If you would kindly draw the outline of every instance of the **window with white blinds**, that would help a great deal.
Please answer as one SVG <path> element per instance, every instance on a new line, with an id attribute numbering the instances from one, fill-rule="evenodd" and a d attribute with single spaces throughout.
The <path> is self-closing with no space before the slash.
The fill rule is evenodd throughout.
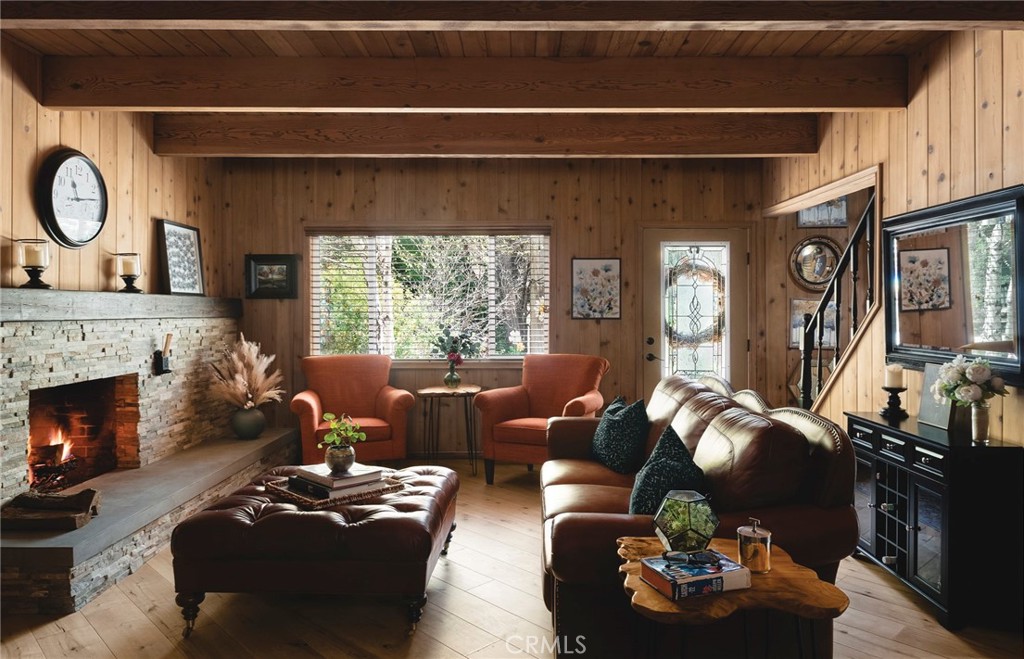
<path id="1" fill-rule="evenodd" d="M 548 235 L 362 235 L 318 233 L 310 236 L 311 354 L 385 354 L 397 359 L 438 358 L 430 350 L 434 339 L 445 325 L 455 330 L 470 330 L 481 340 L 480 357 L 491 358 L 548 352 L 550 275 Z"/>

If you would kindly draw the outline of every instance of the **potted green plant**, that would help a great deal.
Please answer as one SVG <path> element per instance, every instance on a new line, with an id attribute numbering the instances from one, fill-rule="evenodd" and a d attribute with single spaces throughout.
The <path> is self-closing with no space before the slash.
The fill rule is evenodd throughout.
<path id="1" fill-rule="evenodd" d="M 333 472 L 345 472 L 355 463 L 355 451 L 352 443 L 366 440 L 366 434 L 360 430 L 360 425 L 353 420 L 351 416 L 343 413 L 340 417 L 330 412 L 323 413 L 323 419 L 329 423 L 329 430 L 316 446 L 323 449 L 326 444 L 325 463 Z"/>

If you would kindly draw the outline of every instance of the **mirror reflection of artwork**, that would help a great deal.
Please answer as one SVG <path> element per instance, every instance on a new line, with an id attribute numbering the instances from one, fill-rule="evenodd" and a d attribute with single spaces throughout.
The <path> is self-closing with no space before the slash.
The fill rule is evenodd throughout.
<path id="1" fill-rule="evenodd" d="M 951 307 L 950 291 L 949 250 L 944 248 L 937 249 L 906 251 L 899 253 L 900 311 L 921 311 L 947 309 Z"/>

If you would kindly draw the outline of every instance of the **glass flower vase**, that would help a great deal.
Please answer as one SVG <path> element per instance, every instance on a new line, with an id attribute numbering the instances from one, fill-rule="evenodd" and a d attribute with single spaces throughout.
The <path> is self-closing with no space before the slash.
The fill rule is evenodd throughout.
<path id="1" fill-rule="evenodd" d="M 445 375 L 443 379 L 445 385 L 450 388 L 458 388 L 461 383 L 461 376 L 455 371 L 455 364 L 450 362 L 448 371 Z"/>
<path id="2" fill-rule="evenodd" d="M 986 401 L 975 401 L 971 407 L 971 422 L 972 440 L 977 443 L 987 443 L 989 438 L 989 403 Z"/>

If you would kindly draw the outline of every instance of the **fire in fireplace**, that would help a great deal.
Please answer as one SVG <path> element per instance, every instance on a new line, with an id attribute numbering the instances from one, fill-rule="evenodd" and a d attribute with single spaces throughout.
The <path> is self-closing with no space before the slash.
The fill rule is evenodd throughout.
<path id="1" fill-rule="evenodd" d="M 27 455 L 30 487 L 38 491 L 53 492 L 62 490 L 114 469 L 138 466 L 138 374 L 120 376 L 33 390 L 29 393 L 29 434 Z"/>

